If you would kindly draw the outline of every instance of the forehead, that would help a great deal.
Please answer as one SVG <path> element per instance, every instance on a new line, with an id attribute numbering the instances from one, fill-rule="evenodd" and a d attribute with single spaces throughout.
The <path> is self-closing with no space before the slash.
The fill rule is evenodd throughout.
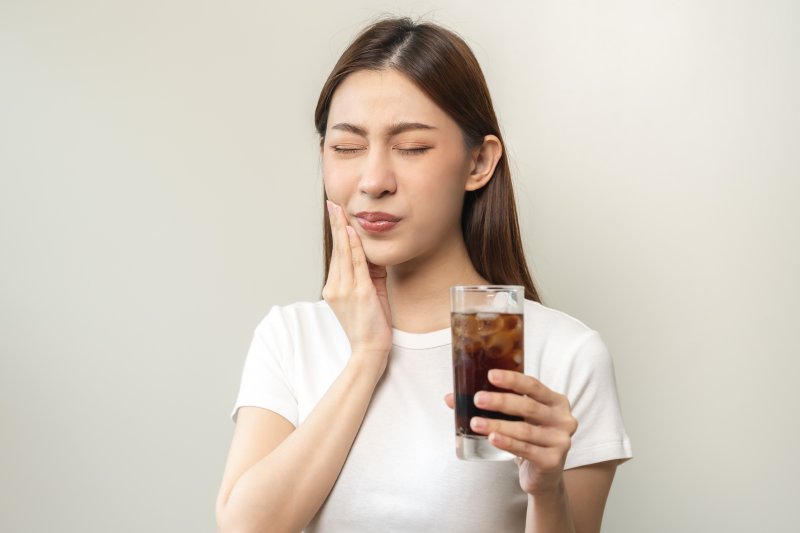
<path id="1" fill-rule="evenodd" d="M 329 111 L 328 124 L 347 122 L 373 126 L 404 121 L 424 122 L 439 127 L 457 127 L 454 121 L 443 111 L 420 89 L 407 77 L 395 70 L 370 71 L 364 70 L 348 75 L 333 94 Z"/>

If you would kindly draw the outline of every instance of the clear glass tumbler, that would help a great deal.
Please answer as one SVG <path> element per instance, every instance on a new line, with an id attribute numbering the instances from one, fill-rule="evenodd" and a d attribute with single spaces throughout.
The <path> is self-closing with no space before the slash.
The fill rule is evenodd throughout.
<path id="1" fill-rule="evenodd" d="M 524 286 L 483 285 L 479 286 L 456 286 L 451 288 L 451 320 L 455 410 L 456 451 L 458 458 L 466 460 L 511 460 L 513 455 L 492 445 L 486 436 L 474 432 L 470 426 L 470 419 L 475 416 L 497 419 L 520 421 L 520 417 L 477 408 L 474 403 L 474 397 L 478 390 L 508 392 L 504 389 L 500 389 L 489 383 L 488 374 L 489 369 L 503 369 L 524 372 Z"/>

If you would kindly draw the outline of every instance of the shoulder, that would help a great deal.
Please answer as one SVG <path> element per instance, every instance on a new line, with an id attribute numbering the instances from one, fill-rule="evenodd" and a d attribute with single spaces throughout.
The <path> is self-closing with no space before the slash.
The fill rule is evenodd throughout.
<path id="1" fill-rule="evenodd" d="M 525 371 L 550 381 L 558 388 L 564 389 L 568 387 L 567 380 L 573 379 L 580 375 L 607 375 L 613 372 L 613 362 L 605 344 L 599 333 L 578 319 L 564 312 L 547 307 L 539 303 L 526 300 L 525 315 Z"/>
<path id="2" fill-rule="evenodd" d="M 551 342 L 556 341 L 566 343 L 572 343 L 597 333 L 595 331 L 578 319 L 564 312 L 545 306 L 541 303 L 530 300 L 525 300 L 525 335 L 531 334 L 538 338 L 543 337 L 549 338 Z"/>
<path id="3" fill-rule="evenodd" d="M 324 338 L 344 334 L 335 315 L 325 300 L 320 300 L 315 302 L 302 301 L 283 305 L 274 305 L 256 327 L 256 331 L 263 335 L 285 335 L 291 338 Z"/>
<path id="4" fill-rule="evenodd" d="M 281 320 L 285 322 L 299 323 L 316 322 L 320 321 L 324 322 L 328 321 L 335 316 L 325 300 L 320 300 L 315 302 L 303 301 L 288 304 L 272 306 L 267 314 L 259 325 L 264 324 L 268 324 L 272 321 Z"/>

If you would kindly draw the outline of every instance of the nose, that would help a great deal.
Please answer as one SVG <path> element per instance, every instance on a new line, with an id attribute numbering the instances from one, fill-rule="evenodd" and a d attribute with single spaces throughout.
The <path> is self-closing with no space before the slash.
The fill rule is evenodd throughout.
<path id="1" fill-rule="evenodd" d="M 370 150 L 366 158 L 359 184 L 359 191 L 373 198 L 379 198 L 387 194 L 393 194 L 396 190 L 397 184 L 389 155 L 380 149 Z"/>

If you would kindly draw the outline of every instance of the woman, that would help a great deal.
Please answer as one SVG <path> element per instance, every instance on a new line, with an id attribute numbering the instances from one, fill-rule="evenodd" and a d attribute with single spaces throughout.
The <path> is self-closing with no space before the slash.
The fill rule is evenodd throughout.
<path id="1" fill-rule="evenodd" d="M 366 28 L 343 54 L 323 88 L 316 110 L 327 208 L 324 231 L 326 279 L 320 302 L 274 307 L 256 329 L 233 414 L 236 427 L 216 507 L 220 531 L 468 531 L 597 532 L 617 464 L 631 456 L 617 401 L 612 362 L 599 336 L 577 320 L 540 305 L 522 251 L 507 159 L 485 80 L 472 52 L 458 36 L 436 25 L 389 18 Z M 452 385 L 449 321 L 449 286 L 488 283 L 526 286 L 526 373 L 494 372 L 490 379 L 507 393 L 479 393 L 474 401 L 483 408 L 524 417 L 524 422 L 473 418 L 472 428 L 517 457 L 517 461 L 477 463 L 457 461 L 453 448 Z"/>

